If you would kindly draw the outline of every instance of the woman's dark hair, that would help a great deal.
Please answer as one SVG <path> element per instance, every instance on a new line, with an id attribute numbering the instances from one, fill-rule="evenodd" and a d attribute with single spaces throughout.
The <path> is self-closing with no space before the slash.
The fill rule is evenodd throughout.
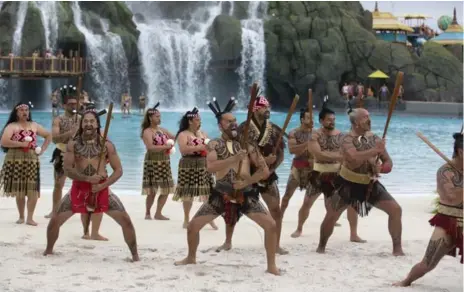
<path id="1" fill-rule="evenodd" d="M 191 111 L 187 111 L 184 115 L 179 122 L 179 129 L 177 133 L 176 132 L 175 140 L 177 140 L 178 135 L 189 128 L 189 121 L 193 120 L 194 118 L 198 117 L 198 110 L 195 106 Z"/>
<path id="2" fill-rule="evenodd" d="M 145 113 L 141 126 L 141 133 L 140 135 L 143 140 L 143 133 L 145 129 L 149 128 L 151 124 L 150 119 L 149 117 L 157 112 L 159 112 L 157 108 L 160 104 L 158 101 L 157 103 L 153 108 L 149 108 Z"/>
<path id="3" fill-rule="evenodd" d="M 461 149 L 462 151 L 463 147 L 463 133 L 454 133 L 453 136 L 454 140 L 454 145 L 453 158 L 457 157 L 458 155 L 458 150 Z"/>
<path id="4" fill-rule="evenodd" d="M 17 122 L 18 122 L 18 118 L 17 109 L 20 105 L 25 105 L 29 107 L 29 115 L 27 121 L 32 122 L 32 117 L 31 113 L 30 106 L 28 103 L 20 102 L 14 106 L 6 123 L 1 132 L 0 137 L 3 136 L 4 131 L 7 126 L 12 123 Z M 2 150 L 6 153 L 8 150 L 8 148 L 1 146 Z"/>

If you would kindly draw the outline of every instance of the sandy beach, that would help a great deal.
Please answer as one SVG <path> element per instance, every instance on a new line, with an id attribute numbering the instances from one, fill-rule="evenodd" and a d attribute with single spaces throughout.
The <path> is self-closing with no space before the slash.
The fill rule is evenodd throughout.
<path id="1" fill-rule="evenodd" d="M 265 273 L 264 237 L 261 229 L 244 216 L 238 224 L 233 241 L 234 247 L 232 251 L 217 253 L 213 250 L 224 241 L 224 223 L 220 217 L 216 221 L 220 229 L 216 232 L 207 225 L 201 234 L 197 265 L 177 267 L 173 265 L 174 261 L 183 258 L 187 253 L 186 233 L 182 226 L 182 205 L 168 200 L 164 213 L 171 221 L 144 221 L 145 198 L 141 196 L 120 196 L 134 223 L 136 229 L 141 262 L 133 263 L 127 262 L 130 254 L 124 242 L 120 228 L 106 215 L 101 228 L 101 234 L 109 238 L 109 243 L 81 240 L 82 230 L 79 216 L 74 216 L 62 228 L 55 249 L 56 254 L 48 257 L 42 256 L 46 241 L 46 228 L 48 220 L 43 217 L 51 208 L 51 193 L 42 194 L 36 212 L 37 227 L 15 224 L 17 213 L 14 199 L 0 198 L 0 291 L 70 291 L 199 291 L 203 292 L 262 291 L 310 291 L 321 292 L 402 291 L 457 292 L 463 290 L 463 269 L 458 259 L 446 256 L 434 271 L 408 288 L 391 287 L 392 282 L 402 279 L 413 265 L 422 258 L 432 229 L 429 225 L 432 195 L 425 197 L 412 197 L 402 196 L 397 198 L 403 209 L 403 244 L 407 257 L 395 258 L 391 255 L 391 242 L 387 227 L 387 215 L 375 209 L 369 216 L 359 221 L 359 235 L 369 241 L 364 244 L 350 243 L 348 222 L 345 213 L 340 220 L 342 227 L 337 227 L 328 245 L 327 254 L 321 255 L 315 252 L 319 236 L 319 227 L 325 212 L 322 199 L 317 200 L 306 223 L 303 236 L 297 239 L 290 238 L 297 222 L 297 213 L 303 196 L 295 193 L 284 219 L 282 237 L 282 246 L 290 251 L 290 255 L 278 256 L 277 263 L 284 273 L 280 278 Z M 195 203 L 192 213 L 199 208 L 200 203 Z"/>

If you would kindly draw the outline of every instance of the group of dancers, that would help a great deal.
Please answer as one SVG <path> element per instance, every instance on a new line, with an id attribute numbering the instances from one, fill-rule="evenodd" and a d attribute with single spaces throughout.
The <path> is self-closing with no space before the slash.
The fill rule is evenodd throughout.
<path id="1" fill-rule="evenodd" d="M 176 135 L 163 127 L 158 103 L 144 113 L 140 136 L 146 147 L 143 169 L 142 193 L 146 196 L 146 220 L 152 219 L 151 210 L 158 194 L 157 206 L 153 218 L 159 220 L 170 220 L 161 213 L 169 194 L 174 194 L 173 200 L 182 201 L 184 212 L 183 227 L 187 229 L 188 255 L 174 265 L 195 264 L 200 231 L 207 223 L 217 230 L 214 220 L 221 215 L 226 224 L 226 240 L 218 250 L 231 250 L 233 232 L 241 216 L 245 215 L 264 229 L 268 273 L 281 275 L 276 263 L 276 255 L 289 253 L 280 244 L 282 220 L 290 199 L 297 188 L 305 189 L 306 194 L 298 216 L 298 226 L 292 237 L 300 236 L 311 207 L 320 194 L 324 195 L 326 214 L 321 226 L 317 253 L 324 253 L 329 239 L 342 213 L 347 210 L 351 232 L 350 241 L 363 243 L 357 232 L 358 215 L 367 216 L 373 206 L 388 213 L 388 227 L 392 240 L 392 254 L 403 257 L 401 207 L 380 182 L 379 175 L 391 172 L 394 164 L 386 149 L 385 141 L 371 132 L 371 120 L 367 109 L 359 108 L 349 110 L 350 132 L 344 133 L 335 128 L 335 113 L 324 104 L 319 112 L 320 128 L 313 130 L 312 108 L 308 106 L 300 111 L 300 126 L 290 131 L 288 137 L 289 152 L 294 156 L 285 193 L 281 203 L 276 171 L 284 159 L 286 131 L 270 121 L 270 103 L 263 95 L 252 99 L 249 118 L 239 126 L 233 112 L 235 101 L 232 97 L 222 109 L 217 100 L 207 103 L 217 120 L 220 137 L 210 140 L 201 127 L 201 112 L 195 107 L 183 115 Z M 61 89 L 65 112 L 54 119 L 51 133 L 32 120 L 30 104 L 20 102 L 13 108 L 2 133 L 1 146 L 6 153 L 0 176 L 1 195 L 16 198 L 19 215 L 18 224 L 38 225 L 32 218 L 40 192 L 40 157 L 52 141 L 56 146 L 53 156 L 55 179 L 52 210 L 48 216 L 47 243 L 44 255 L 52 254 L 62 224 L 76 213 L 81 214 L 85 239 L 106 240 L 99 232 L 103 212 L 114 219 L 121 227 L 134 261 L 139 260 L 134 226 L 122 203 L 110 188 L 124 173 L 115 145 L 110 141 L 102 138 L 100 118 L 106 111 L 98 111 L 92 106 L 78 113 L 78 99 L 76 87 L 68 86 Z M 445 254 L 455 255 L 458 249 L 462 259 L 462 204 L 463 132 L 454 134 L 454 149 L 452 161 L 440 167 L 437 173 L 437 188 L 440 199 L 438 213 L 429 222 L 435 228 L 423 260 L 413 267 L 407 278 L 395 285 L 406 286 L 433 269 Z M 179 163 L 177 184 L 174 184 L 170 157 L 175 151 L 176 144 L 181 154 Z M 203 201 L 202 205 L 191 220 L 190 211 L 194 200 Z M 66 177 L 72 180 L 71 190 L 62 198 L 62 191 Z M 41 148 L 37 144 L 37 135 L 45 139 Z M 113 169 L 111 175 L 107 171 L 107 163 Z M 27 197 L 27 218 L 24 213 Z M 247 135 L 248 141 L 241 140 Z"/>

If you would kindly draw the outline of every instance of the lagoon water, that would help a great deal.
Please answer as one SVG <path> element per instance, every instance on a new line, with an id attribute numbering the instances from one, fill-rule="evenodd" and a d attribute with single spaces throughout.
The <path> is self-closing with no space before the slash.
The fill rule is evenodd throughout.
<path id="1" fill-rule="evenodd" d="M 381 180 L 390 192 L 394 195 L 418 195 L 431 194 L 435 189 L 437 168 L 445 162 L 421 140 L 416 136 L 415 132 L 420 131 L 447 156 L 451 159 L 453 142 L 452 134 L 461 130 L 462 120 L 457 118 L 422 116 L 393 115 L 387 137 L 387 148 L 393 160 L 394 167 L 390 174 L 382 176 Z M 121 159 L 124 171 L 123 177 L 114 185 L 113 190 L 119 194 L 141 195 L 143 160 L 145 152 L 144 145 L 140 138 L 140 125 L 143 117 L 135 113 L 124 119 L 120 113 L 114 113 L 109 133 L 109 139 L 114 142 Z M 53 168 L 50 160 L 54 147 L 52 143 L 41 158 L 41 184 L 42 191 L 50 191 L 53 187 Z M 219 136 L 215 118 L 209 110 L 201 110 L 202 127 L 212 139 Z M 178 123 L 183 113 L 166 110 L 162 112 L 162 125 L 174 134 L 178 128 Z M 277 171 L 279 178 L 279 188 L 283 194 L 290 170 L 292 157 L 287 150 L 284 161 Z M 32 111 L 33 119 L 47 128 L 51 130 L 51 112 Z M 372 114 L 372 131 L 381 137 L 387 116 Z M 336 127 L 344 132 L 349 130 L 350 125 L 346 113 L 337 113 Z M 282 127 L 287 114 L 275 112 L 271 114 L 271 121 Z M 180 156 L 179 150 L 170 158 L 175 182 L 177 178 L 177 167 Z M 299 125 L 299 114 L 295 113 L 292 118 L 287 132 Z M 8 118 L 8 113 L 2 112 L 0 116 L 0 125 L 3 126 Z M 236 115 L 239 122 L 243 122 L 246 117 L 246 112 L 237 112 Z M 0 154 L 0 162 L 3 163 L 4 153 Z M 67 180 L 66 189 L 70 186 L 69 180 Z M 316 117 L 315 126 L 319 126 Z M 101 122 L 104 124 L 106 117 Z"/>

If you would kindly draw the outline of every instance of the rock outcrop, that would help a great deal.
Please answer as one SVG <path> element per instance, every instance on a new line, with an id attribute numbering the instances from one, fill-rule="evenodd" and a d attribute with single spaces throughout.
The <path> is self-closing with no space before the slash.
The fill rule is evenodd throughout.
<path id="1" fill-rule="evenodd" d="M 267 55 L 267 69 L 268 93 L 272 99 L 281 105 L 288 106 L 294 93 L 305 96 L 308 88 L 313 88 L 320 104 L 322 96 L 328 94 L 334 102 L 341 101 L 340 92 L 342 82 L 357 81 L 378 86 L 379 80 L 369 80 L 367 76 L 375 70 L 381 70 L 391 77 L 386 82 L 392 88 L 399 69 L 405 73 L 404 86 L 406 100 L 437 101 L 451 101 L 462 102 L 462 82 L 463 78 L 462 63 L 442 46 L 432 43 L 426 44 L 420 57 L 412 53 L 403 45 L 377 40 L 372 31 L 372 16 L 370 12 L 363 9 L 359 2 L 269 2 L 268 17 L 265 23 L 265 31 Z"/>

